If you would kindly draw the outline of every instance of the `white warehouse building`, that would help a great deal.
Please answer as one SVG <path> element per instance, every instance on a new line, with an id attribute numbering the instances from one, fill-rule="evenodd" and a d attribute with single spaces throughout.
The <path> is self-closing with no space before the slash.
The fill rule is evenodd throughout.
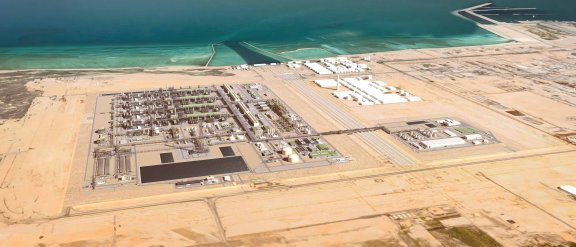
<path id="1" fill-rule="evenodd" d="M 314 82 L 319 86 L 323 88 L 335 87 L 339 84 L 338 83 L 336 80 L 332 79 L 324 79 L 320 80 L 315 80 Z"/>
<path id="2" fill-rule="evenodd" d="M 576 196 L 576 187 L 575 187 L 571 185 L 561 185 L 563 186 L 559 186 L 558 188 L 563 191 L 573 196 Z"/>
<path id="3" fill-rule="evenodd" d="M 466 141 L 459 137 L 452 137 L 454 138 L 449 138 L 433 140 L 426 140 L 421 142 L 425 147 L 427 149 L 432 149 L 449 147 L 462 145 L 466 144 Z"/>

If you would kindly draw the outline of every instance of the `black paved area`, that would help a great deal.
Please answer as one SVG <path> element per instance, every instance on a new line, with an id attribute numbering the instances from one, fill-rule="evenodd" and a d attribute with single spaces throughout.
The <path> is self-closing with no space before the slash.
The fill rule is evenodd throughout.
<path id="1" fill-rule="evenodd" d="M 213 159 L 166 164 L 140 167 L 141 183 L 148 183 L 181 179 L 207 176 L 212 175 L 227 174 L 247 171 L 249 170 L 245 162 L 241 156 L 236 156 L 232 157 Z"/>
<path id="2" fill-rule="evenodd" d="M 427 123 L 427 121 L 413 121 L 409 122 L 406 122 L 407 125 L 415 125 Z"/>
<path id="3" fill-rule="evenodd" d="M 173 163 L 174 161 L 173 154 L 171 153 L 161 153 L 160 155 L 161 163 Z"/>
<path id="4" fill-rule="evenodd" d="M 235 152 L 233 150 L 230 146 L 224 146 L 226 147 L 221 147 L 219 148 L 223 156 L 226 157 L 235 156 Z"/>

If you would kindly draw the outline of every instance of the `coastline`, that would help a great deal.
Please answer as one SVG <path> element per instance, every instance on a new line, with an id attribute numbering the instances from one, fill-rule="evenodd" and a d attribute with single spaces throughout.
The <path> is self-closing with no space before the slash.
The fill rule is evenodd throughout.
<path id="1" fill-rule="evenodd" d="M 231 49 L 217 49 L 222 43 L 213 43 L 208 45 L 165 44 L 151 45 L 102 45 L 49 47 L 0 47 L 0 57 L 4 56 L 4 64 L 0 62 L 0 71 L 13 70 L 87 70 L 128 69 L 148 69 L 168 67 L 206 67 L 215 68 L 244 64 L 237 62 L 243 60 Z M 484 25 L 474 22 L 478 29 L 487 32 L 439 37 L 428 36 L 412 37 L 400 37 L 392 36 L 387 39 L 376 39 L 346 42 L 338 45 L 320 42 L 318 43 L 286 44 L 284 49 L 277 48 L 278 44 L 270 45 L 241 41 L 258 54 L 277 56 L 289 61 L 308 60 L 315 60 L 332 56 L 357 56 L 382 52 L 442 48 L 448 48 L 502 44 L 517 40 L 510 32 L 501 28 Z M 466 9 L 456 10 L 451 14 L 470 21 L 474 21 L 462 16 L 457 12 L 470 10 L 479 6 L 475 6 Z M 291 46 L 296 49 L 283 50 Z M 341 48 L 347 45 L 353 48 Z M 97 50 L 90 54 L 91 49 Z M 222 55 L 224 60 L 218 60 Z M 120 53 L 115 51 L 121 49 Z M 363 47 L 361 51 L 358 47 Z M 214 66 L 210 64 L 219 64 Z"/>
<path id="2" fill-rule="evenodd" d="M 505 25 L 528 38 L 536 39 L 536 43 L 513 42 L 476 46 L 414 49 L 346 55 L 357 61 L 363 56 L 371 56 L 370 61 L 362 61 L 370 66 L 374 80 L 381 80 L 406 89 L 424 101 L 409 103 L 359 107 L 353 102 L 343 102 L 330 95 L 333 90 L 314 86 L 313 79 L 323 79 L 304 67 L 293 69 L 281 65 L 257 67 L 246 70 L 235 70 L 230 67 L 174 66 L 154 68 L 26 70 L 0 71 L 0 78 L 14 79 L 10 86 L 13 90 L 37 93 L 26 99 L 9 91 L 8 86 L 0 88 L 0 104 L 27 101 L 12 117 L 0 120 L 0 131 L 7 141 L 0 143 L 0 169 L 5 174 L 0 229 L 4 235 L 1 241 L 13 246 L 92 245 L 183 245 L 216 246 L 222 243 L 267 243 L 282 238 L 288 242 L 319 246 L 325 243 L 348 245 L 381 239 L 382 244 L 403 240 L 397 234 L 398 226 L 385 215 L 413 209 L 415 204 L 430 206 L 454 206 L 482 230 L 506 246 L 524 246 L 536 234 L 551 239 L 576 241 L 571 229 L 575 222 L 573 203 L 555 189 L 556 185 L 573 183 L 575 147 L 559 138 L 557 130 L 576 131 L 573 116 L 576 99 L 563 83 L 574 77 L 576 35 L 565 35 L 556 40 L 542 39 L 526 30 L 536 27 L 536 23 Z M 491 145 L 426 153 L 410 153 L 419 161 L 416 166 L 397 167 L 355 135 L 335 135 L 326 138 L 336 149 L 353 158 L 348 164 L 267 173 L 244 174 L 234 178 L 237 184 L 224 186 L 211 185 L 203 188 L 175 189 L 174 184 L 129 185 L 93 190 L 84 187 L 85 166 L 97 113 L 109 111 L 109 107 L 97 108 L 97 96 L 106 93 L 151 89 L 259 82 L 268 87 L 318 131 L 342 130 L 342 125 L 299 89 L 296 81 L 281 78 L 284 73 L 299 75 L 305 88 L 365 125 L 372 126 L 391 122 L 439 117 L 456 117 L 495 134 L 501 142 Z M 498 219 L 504 214 L 525 230 L 511 239 L 508 225 L 502 225 Z M 382 132 L 376 136 L 408 154 L 411 149 Z M 251 146 L 239 146 L 243 156 L 255 158 L 253 168 L 261 164 L 253 155 L 258 155 Z M 261 181 L 270 182 L 274 187 L 254 188 Z M 221 239 L 215 237 L 219 231 L 223 232 Z M 191 237 L 183 240 L 181 232 Z"/>
<path id="3" fill-rule="evenodd" d="M 299 59 L 291 59 L 288 61 L 311 60 L 317 60 L 328 57 L 343 56 L 359 56 L 378 53 L 395 52 L 405 50 L 445 49 L 447 48 L 470 47 L 479 47 L 505 44 L 511 42 L 507 40 L 503 41 L 491 40 L 485 44 L 478 44 L 447 46 L 436 46 L 432 45 L 415 48 L 405 48 L 384 50 L 356 53 L 339 54 L 331 53 L 324 48 L 308 47 L 298 48 L 294 50 L 282 51 L 283 52 L 268 51 L 269 53 L 278 54 L 284 58 L 292 58 L 292 56 L 286 54 L 302 52 L 303 51 L 311 51 L 316 54 L 318 50 L 322 50 L 326 51 L 326 55 L 316 56 L 308 56 L 308 54 L 300 55 Z M 207 55 L 209 63 L 205 62 L 201 62 L 200 64 L 182 64 L 172 65 L 150 66 L 130 66 L 108 67 L 93 67 L 71 68 L 10 68 L 0 69 L 0 71 L 18 71 L 41 70 L 46 70 L 61 71 L 70 70 L 74 71 L 81 70 L 99 70 L 122 69 L 144 69 L 167 68 L 216 68 L 227 67 L 244 64 L 246 63 L 235 63 L 220 65 L 209 65 L 212 64 L 222 64 L 222 62 L 217 60 L 217 56 L 221 55 L 218 51 Z"/>
<path id="4" fill-rule="evenodd" d="M 339 48 L 338 53 L 325 48 L 333 46 L 325 44 L 318 44 L 318 47 L 302 47 L 297 44 L 288 44 L 286 48 L 291 46 L 295 49 L 282 50 L 281 45 L 275 44 L 264 44 L 240 41 L 259 54 L 277 56 L 289 61 L 318 60 L 326 57 L 345 56 L 349 57 L 366 56 L 409 50 L 425 51 L 431 49 L 454 49 L 468 47 L 475 47 L 479 48 L 513 44 L 546 44 L 545 40 L 539 39 L 525 30 L 521 30 L 515 27 L 520 24 L 533 23 L 540 24 L 552 21 L 534 21 L 515 23 L 502 22 L 477 14 L 473 10 L 491 5 L 488 3 L 484 3 L 475 6 L 453 11 L 452 15 L 474 23 L 478 28 L 486 33 L 439 38 L 435 37 L 423 37 L 413 38 L 412 45 L 408 41 L 396 43 L 394 47 L 383 45 L 387 48 L 380 49 L 373 46 L 367 45 L 367 50 L 375 49 L 374 51 L 349 53 Z M 166 64 L 162 65 L 154 64 L 148 66 L 144 65 L 100 67 L 79 67 L 71 68 L 67 67 L 61 68 L 38 67 L 8 68 L 3 68 L 0 62 L 0 72 L 25 71 L 96 71 L 119 70 L 157 70 L 206 69 L 224 69 L 232 66 L 246 64 L 237 62 L 243 59 L 232 50 L 225 46 L 221 49 L 216 47 L 222 46 L 222 43 L 214 43 L 206 46 L 193 46 L 189 47 L 184 44 L 159 44 L 157 49 L 173 52 L 172 56 L 168 55 L 170 61 L 178 62 L 182 59 L 196 59 L 198 64 Z M 121 45 L 117 46 L 111 45 L 103 45 L 101 46 L 112 50 L 121 49 L 126 53 L 131 49 L 137 50 L 156 49 L 156 45 Z M 203 48 L 209 50 L 209 54 L 179 54 L 176 49 L 196 51 Z M 482 24 L 461 14 L 465 12 L 467 15 L 490 22 L 488 24 Z M 394 39 L 406 39 L 398 37 L 390 37 L 390 43 L 394 43 Z M 433 44 L 433 40 L 445 42 L 439 45 Z M 377 40 L 363 41 L 372 44 L 378 43 Z M 90 49 L 96 49 L 100 46 L 86 46 Z M 353 44 L 355 46 L 362 46 L 361 42 Z M 59 49 L 75 49 L 64 46 Z M 218 60 L 218 56 L 224 56 L 223 60 Z M 226 59 L 236 62 L 227 63 Z M 488 33 L 488 39 L 482 41 L 486 36 Z M 419 43 L 418 40 L 424 40 L 424 43 Z M 25 47 L 15 49 L 27 49 Z M 38 47 L 44 50 L 45 47 Z M 4 48 L 0 47 L 0 51 Z M 53 58 L 45 58 L 51 60 Z"/>
<path id="5" fill-rule="evenodd" d="M 229 69 L 232 65 L 219 65 L 215 66 L 195 65 L 172 65 L 170 66 L 142 67 L 130 67 L 108 68 L 69 68 L 71 69 L 64 68 L 52 69 L 48 68 L 40 69 L 0 69 L 0 74 L 4 73 L 15 72 L 45 71 L 93 71 L 98 72 L 130 70 L 148 71 L 157 70 L 161 70 L 180 71 L 189 69 L 190 70 L 198 70 L 221 69 Z M 518 44 L 511 41 L 495 44 L 462 46 L 444 47 L 421 48 L 394 50 L 363 53 L 339 55 L 335 56 L 354 57 L 361 57 L 377 55 L 384 56 L 390 53 L 396 53 L 406 51 L 418 51 L 439 50 L 452 49 L 476 47 L 477 48 L 487 48 L 497 46 L 506 46 L 512 44 Z M 306 59 L 304 60 L 317 61 L 325 57 Z M 301 48 L 301 50 L 314 49 L 316 48 Z M 300 61 L 298 60 L 290 60 L 293 61 Z"/>

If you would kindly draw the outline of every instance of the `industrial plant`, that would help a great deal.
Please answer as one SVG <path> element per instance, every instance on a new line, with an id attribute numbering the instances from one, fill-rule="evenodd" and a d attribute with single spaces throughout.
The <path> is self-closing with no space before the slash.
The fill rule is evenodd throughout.
<path id="1" fill-rule="evenodd" d="M 316 84 L 323 88 L 334 88 L 338 91 L 332 93 L 332 95 L 339 99 L 350 100 L 356 101 L 360 105 L 375 105 L 423 101 L 420 97 L 412 95 L 411 93 L 404 89 L 394 86 L 382 81 L 371 81 L 372 75 L 365 78 L 361 77 L 356 77 L 339 79 L 327 79 L 315 80 Z M 341 86 L 346 87 L 347 91 L 341 91 Z"/>
<path id="2" fill-rule="evenodd" d="M 431 151 L 474 146 L 498 143 L 494 135 L 489 132 L 483 131 L 469 125 L 459 120 L 448 118 L 441 118 L 437 119 L 430 119 L 391 123 L 385 124 L 385 131 L 393 136 L 398 140 L 410 147 L 415 151 Z"/>
<path id="3" fill-rule="evenodd" d="M 218 86 L 177 88 L 114 93 L 99 95 L 96 107 L 110 109 L 95 115 L 89 162 L 87 172 L 91 173 L 90 179 L 93 187 L 123 184 L 142 184 L 166 181 L 171 181 L 179 184 L 186 183 L 187 179 L 250 172 L 250 167 L 234 145 L 236 143 L 250 143 L 263 164 L 276 167 L 289 164 L 325 161 L 327 164 L 344 161 L 338 152 L 298 115 L 278 98 L 265 85 L 256 84 L 226 84 Z M 210 181 L 220 180 L 212 177 Z"/>

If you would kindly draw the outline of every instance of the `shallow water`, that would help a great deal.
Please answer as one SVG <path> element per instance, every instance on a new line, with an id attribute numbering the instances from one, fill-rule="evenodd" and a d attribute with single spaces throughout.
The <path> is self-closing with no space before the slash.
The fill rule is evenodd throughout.
<path id="1" fill-rule="evenodd" d="M 463 0 L 314 0 L 312 5 L 310 0 L 245 0 L 241 1 L 221 0 L 53 0 L 49 1 L 33 0 L 0 0 L 0 69 L 59 68 L 101 68 L 146 67 L 181 65 L 205 65 L 212 54 L 211 44 L 215 44 L 216 54 L 209 64 L 215 66 L 248 63 L 261 61 L 293 59 L 306 59 L 339 55 L 414 48 L 443 47 L 490 44 L 505 42 L 502 38 L 478 28 L 474 23 L 452 15 L 452 11 L 478 4 L 483 1 Z M 495 5 L 505 7 L 536 7 L 544 14 L 536 18 L 575 20 L 576 0 L 497 0 Z M 532 16 L 490 16 L 497 19 L 515 20 Z"/>

